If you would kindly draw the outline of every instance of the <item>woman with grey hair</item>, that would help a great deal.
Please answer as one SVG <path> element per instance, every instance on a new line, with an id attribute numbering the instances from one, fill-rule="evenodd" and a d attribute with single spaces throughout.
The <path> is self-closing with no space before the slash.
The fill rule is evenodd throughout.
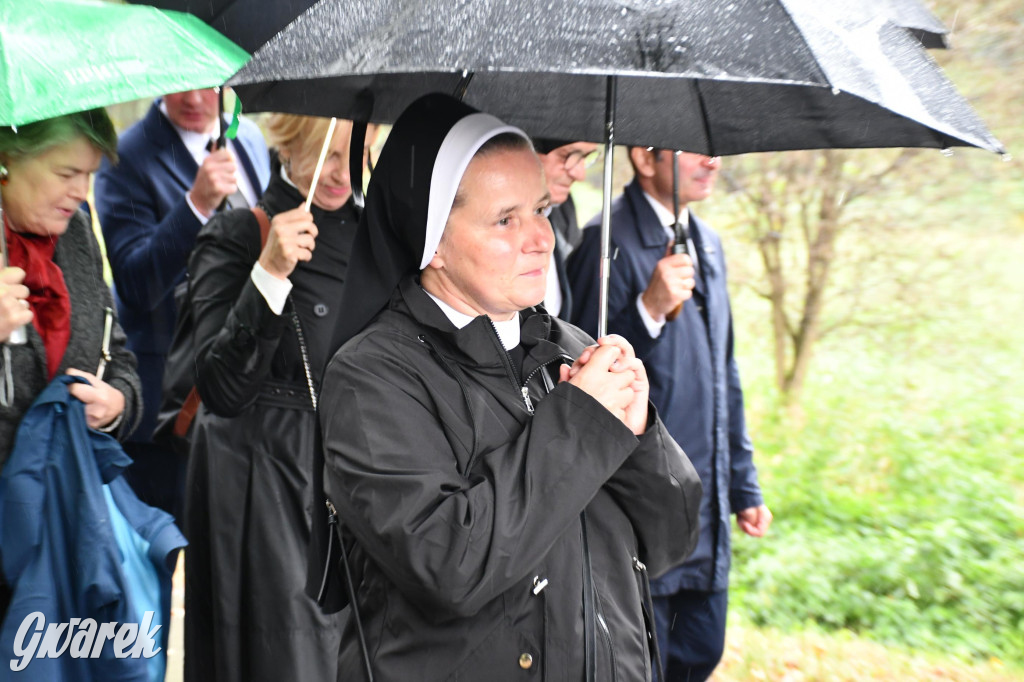
<path id="1" fill-rule="evenodd" d="M 0 128 L 0 193 L 7 250 L 5 267 L 0 275 L 0 339 L 3 343 L 0 406 L 0 469 L 10 453 L 18 423 L 41 390 L 59 373 L 83 377 L 87 383 L 71 383 L 70 392 L 85 403 L 88 424 L 123 439 L 133 431 L 141 415 L 141 392 L 133 355 L 125 348 L 125 336 L 114 318 L 111 292 L 103 277 L 103 259 L 87 215 L 79 207 L 86 200 L 90 178 L 104 155 L 116 161 L 116 132 L 104 109 L 95 109 L 19 126 Z M 108 313 L 110 317 L 109 357 L 102 378 L 96 375 L 101 362 Z"/>

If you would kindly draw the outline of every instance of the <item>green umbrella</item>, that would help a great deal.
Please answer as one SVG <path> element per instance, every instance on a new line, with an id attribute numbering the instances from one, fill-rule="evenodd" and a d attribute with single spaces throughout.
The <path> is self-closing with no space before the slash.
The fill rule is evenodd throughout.
<path id="1" fill-rule="evenodd" d="M 248 60 L 249 54 L 193 15 L 140 5 L 126 5 L 90 0 L 1 0 L 0 15 L 0 125 L 20 125 L 77 111 L 163 94 L 221 85 Z"/>

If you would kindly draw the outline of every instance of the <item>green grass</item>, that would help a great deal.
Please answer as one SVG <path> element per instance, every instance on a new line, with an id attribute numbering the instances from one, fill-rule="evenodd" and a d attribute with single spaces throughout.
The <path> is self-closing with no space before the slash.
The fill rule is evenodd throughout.
<path id="1" fill-rule="evenodd" d="M 975 662 L 965 662 L 939 652 L 924 652 L 876 643 L 845 630 L 828 633 L 818 629 L 808 628 L 798 632 L 787 632 L 769 628 L 757 628 L 731 619 L 726 644 L 726 652 L 711 682 L 860 682 L 867 680 L 886 682 L 1012 682 L 1024 679 L 1024 671 L 997 659 Z"/>
<path id="2" fill-rule="evenodd" d="M 969 662 L 1002 661 L 1013 670 L 1024 670 L 1024 366 L 1024 289 L 1018 265 L 1024 261 L 1024 233 L 1006 227 L 952 235 L 960 246 L 948 258 L 946 274 L 932 283 L 918 305 L 928 314 L 861 329 L 853 327 L 821 343 L 800 411 L 782 410 L 773 385 L 768 340 L 756 330 L 767 328 L 763 303 L 737 291 L 736 318 L 742 321 L 739 353 L 747 395 L 748 413 L 762 484 L 777 521 L 764 541 L 737 538 L 733 573 L 734 613 L 754 628 L 772 628 L 790 635 L 801 631 L 845 633 L 918 652 L 941 653 Z"/>

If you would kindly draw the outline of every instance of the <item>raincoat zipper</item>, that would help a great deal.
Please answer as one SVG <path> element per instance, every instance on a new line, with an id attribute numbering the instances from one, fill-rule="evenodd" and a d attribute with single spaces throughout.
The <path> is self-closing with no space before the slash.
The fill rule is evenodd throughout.
<path id="1" fill-rule="evenodd" d="M 601 609 L 596 584 L 594 588 L 595 592 L 594 599 L 595 619 L 598 624 L 608 646 L 611 669 L 611 682 L 617 681 L 615 656 L 615 652 L 609 630 Z"/>
<path id="2" fill-rule="evenodd" d="M 520 389 L 525 403 L 530 414 L 534 414 L 534 407 L 528 393 L 528 387 L 529 383 L 537 373 L 544 369 L 549 365 L 557 361 L 563 361 L 568 360 L 571 364 L 572 360 L 568 355 L 563 354 L 543 363 L 529 373 L 525 379 Z M 551 387 L 546 385 L 546 390 L 550 391 Z"/>
<path id="3" fill-rule="evenodd" d="M 527 410 L 530 415 L 534 415 L 534 407 L 528 394 L 528 390 L 525 384 L 521 387 L 516 379 L 514 370 L 510 355 L 501 342 L 501 340 L 493 321 L 488 317 L 491 329 L 494 333 L 494 338 L 502 352 L 503 359 L 503 363 L 507 376 L 514 387 L 518 389 Z"/>
<path id="4" fill-rule="evenodd" d="M 632 556 L 632 563 L 634 570 L 640 575 L 642 587 L 642 608 L 644 616 L 645 628 L 648 639 L 652 673 L 656 673 L 658 682 L 666 679 L 662 663 L 656 631 L 653 600 L 650 588 L 649 576 L 646 565 L 636 556 Z"/>

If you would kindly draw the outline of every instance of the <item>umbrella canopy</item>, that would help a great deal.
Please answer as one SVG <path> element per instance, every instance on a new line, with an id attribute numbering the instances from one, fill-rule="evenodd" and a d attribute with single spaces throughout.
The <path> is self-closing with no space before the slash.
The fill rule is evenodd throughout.
<path id="1" fill-rule="evenodd" d="M 947 27 L 925 6 L 918 0 L 860 0 L 856 9 L 865 15 L 877 14 L 885 17 L 898 26 L 907 29 L 925 48 L 946 49 L 948 45 L 946 37 L 949 31 Z"/>
<path id="2" fill-rule="evenodd" d="M 881 16 L 856 17 L 851 10 L 811 0 L 735 0 L 726 4 L 693 0 L 578 0 L 572 3 L 551 3 L 546 0 L 480 0 L 442 7 L 420 0 L 369 0 L 358 3 L 322 0 L 272 38 L 231 81 L 248 111 L 271 110 L 390 122 L 415 98 L 432 91 L 464 93 L 465 102 L 514 123 L 538 138 L 603 140 L 605 131 L 606 76 L 618 79 L 616 141 L 720 155 L 789 149 L 912 146 L 944 148 L 962 144 L 1001 152 L 1001 146 L 914 39 Z"/>
<path id="3" fill-rule="evenodd" d="M 1002 152 L 1002 148 L 913 37 L 881 15 L 856 16 L 845 4 L 806 0 L 732 0 L 722 3 L 699 0 L 576 0 L 570 4 L 539 0 L 470 0 L 454 5 L 415 0 L 322 0 L 273 37 L 230 82 L 249 110 L 269 110 L 390 122 L 417 97 L 432 91 L 450 92 L 539 138 L 605 141 L 600 334 L 606 329 L 608 276 L 610 271 L 610 205 L 613 143 L 653 146 L 717 155 L 792 149 L 912 146 L 944 148 L 959 144 Z"/>
<path id="4" fill-rule="evenodd" d="M 4 0 L 0 5 L 0 125 L 19 125 L 74 112 L 157 95 L 220 85 L 243 65 L 250 55 L 194 16 L 147 7 L 86 0 Z"/>
<path id="5" fill-rule="evenodd" d="M 254 52 L 289 23 L 314 4 L 318 0 L 128 0 L 137 4 L 146 4 L 165 9 L 191 13 L 211 25 L 234 42 L 250 52 Z M 947 48 L 944 35 L 949 31 L 919 0 L 863 0 L 854 7 L 852 3 L 846 7 L 862 16 L 881 15 L 896 25 L 908 29 L 927 48 Z"/>
<path id="6" fill-rule="evenodd" d="M 316 0 L 129 0 L 138 4 L 147 4 L 163 9 L 191 13 L 214 28 L 247 51 L 252 52 L 261 46 L 303 12 L 315 4 Z M 918 0 L 904 0 L 908 2 L 915 2 Z"/>

